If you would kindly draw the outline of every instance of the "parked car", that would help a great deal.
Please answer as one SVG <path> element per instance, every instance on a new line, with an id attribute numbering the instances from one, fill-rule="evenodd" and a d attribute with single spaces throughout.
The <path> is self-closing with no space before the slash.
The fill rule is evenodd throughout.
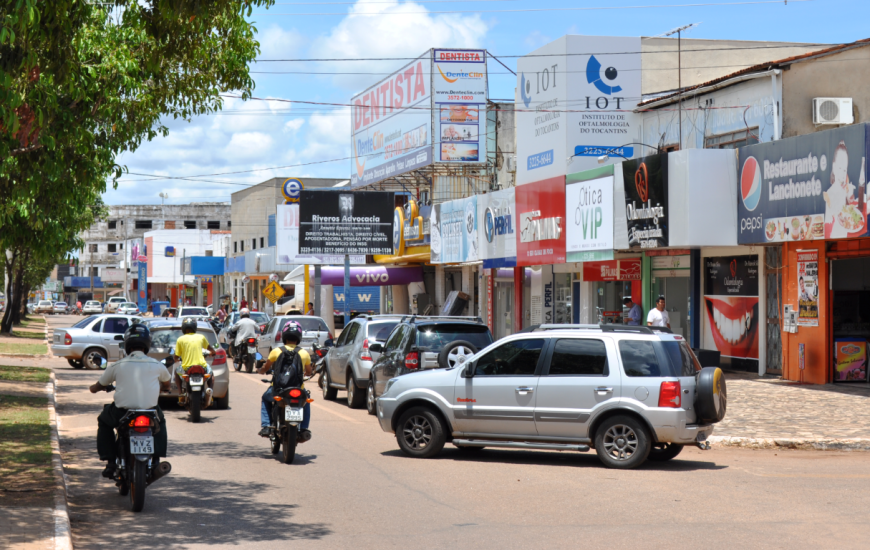
<path id="1" fill-rule="evenodd" d="M 227 332 L 239 319 L 239 312 L 234 312 L 230 315 L 229 315 L 222 326 L 218 336 L 219 343 L 226 349 L 228 348 L 229 344 L 227 337 Z M 250 318 L 259 324 L 260 335 L 264 332 L 270 320 L 269 315 L 263 312 L 250 312 Z"/>
<path id="2" fill-rule="evenodd" d="M 134 303 L 130 302 L 125 302 L 117 307 L 117 313 L 125 315 L 136 315 L 140 313 L 138 305 Z"/>
<path id="3" fill-rule="evenodd" d="M 83 305 L 82 310 L 82 314 L 88 315 L 93 314 L 98 314 L 102 313 L 102 307 L 100 302 L 93 300 L 89 300 Z"/>
<path id="4" fill-rule="evenodd" d="M 35 302 L 30 302 L 26 304 L 26 310 L 28 314 L 33 314 L 37 305 Z M 5 311 L 5 302 L 3 305 Z"/>
<path id="5" fill-rule="evenodd" d="M 37 304 L 34 310 L 36 314 L 49 314 L 53 313 L 53 303 L 49 300 L 40 300 Z"/>
<path id="6" fill-rule="evenodd" d="M 53 355 L 66 358 L 69 364 L 75 368 L 87 368 L 92 369 L 105 368 L 106 361 L 116 361 L 119 357 L 119 351 L 118 342 L 123 343 L 123 334 L 132 322 L 142 320 L 138 317 L 118 314 L 101 314 L 86 317 L 71 327 L 65 328 L 55 328 L 52 333 L 51 350 Z M 96 360 L 97 356 L 102 357 L 102 365 Z"/>
<path id="7" fill-rule="evenodd" d="M 105 313 L 116 313 L 118 308 L 123 304 L 128 302 L 127 298 L 122 296 L 116 296 L 109 298 L 105 305 Z"/>
<path id="8" fill-rule="evenodd" d="M 62 302 L 58 301 L 53 304 L 52 311 L 53 314 L 66 314 L 68 309 L 68 305 L 66 302 Z"/>
<path id="9" fill-rule="evenodd" d="M 373 414 L 376 400 L 384 391 L 388 380 L 411 372 L 439 368 L 448 368 L 463 364 L 479 350 L 485 348 L 493 342 L 493 337 L 488 327 L 479 318 L 463 317 L 434 317 L 410 316 L 404 318 L 393 330 L 388 337 L 385 344 L 370 345 L 369 350 L 381 354 L 370 370 L 370 376 L 366 381 L 367 407 Z M 330 394 L 324 389 L 324 398 L 329 400 Z"/>
<path id="10" fill-rule="evenodd" d="M 380 355 L 370 349 L 373 344 L 384 344 L 395 327 L 402 320 L 403 316 L 378 315 L 371 316 L 363 315 L 357 317 L 344 328 L 335 343 L 334 347 L 330 348 L 325 359 L 326 368 L 320 379 L 322 390 L 329 380 L 328 389 L 325 390 L 325 397 L 333 398 L 339 389 L 348 391 L 348 405 L 352 408 L 360 408 L 365 403 L 371 368 Z M 374 415 L 374 395 L 368 409 Z"/>
<path id="11" fill-rule="evenodd" d="M 197 333 L 204 336 L 216 351 L 216 355 L 206 357 L 206 362 L 211 366 L 214 376 L 213 397 L 216 409 L 227 409 L 229 404 L 229 373 L 226 352 L 217 345 L 217 337 L 209 322 L 197 322 Z M 181 328 L 181 320 L 156 318 L 142 321 L 150 328 L 152 337 L 152 344 L 148 356 L 161 361 L 168 357 L 170 349 L 175 347 L 177 340 L 183 334 Z M 169 392 L 160 392 L 160 400 L 177 400 L 180 394 L 173 375 L 171 388 Z"/>
<path id="12" fill-rule="evenodd" d="M 265 359 L 271 350 L 282 345 L 281 332 L 287 321 L 293 320 L 300 324 L 303 331 L 301 346 L 310 352 L 312 346 L 315 342 L 321 347 L 325 346 L 327 340 L 332 340 L 332 336 L 324 320 L 320 317 L 296 315 L 285 315 L 272 318 L 261 333 L 258 345 L 258 351 Z"/>
<path id="13" fill-rule="evenodd" d="M 167 307 L 162 310 L 160 316 L 162 318 L 177 318 L 178 314 L 178 309 L 176 308 Z"/>
<path id="14" fill-rule="evenodd" d="M 195 316 L 208 318 L 210 315 L 207 308 L 203 307 L 189 306 L 184 307 L 180 308 L 180 312 L 176 317 Z"/>
<path id="15" fill-rule="evenodd" d="M 675 458 L 686 444 L 709 450 L 708 439 L 715 423 L 724 419 L 727 399 L 724 375 L 718 367 L 702 368 L 683 337 L 640 327 L 617 325 L 592 325 L 513 335 L 494 343 L 456 367 L 392 378 L 377 402 L 377 415 L 383 430 L 396 434 L 399 447 L 408 456 L 425 458 L 436 455 L 447 441 L 461 449 L 492 447 L 527 449 L 588 451 L 593 447 L 604 465 L 613 468 L 636 468 L 647 460 L 664 461 Z"/>

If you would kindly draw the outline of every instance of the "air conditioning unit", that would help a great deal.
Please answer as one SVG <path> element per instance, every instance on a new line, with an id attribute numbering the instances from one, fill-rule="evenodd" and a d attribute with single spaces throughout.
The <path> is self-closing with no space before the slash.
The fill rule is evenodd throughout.
<path id="1" fill-rule="evenodd" d="M 813 123 L 817 125 L 832 124 L 836 125 L 851 124 L 854 122 L 852 105 L 852 98 L 813 98 Z"/>
<path id="2" fill-rule="evenodd" d="M 517 159 L 515 154 L 507 155 L 507 159 L 506 166 L 507 171 L 514 174 L 517 170 Z"/>

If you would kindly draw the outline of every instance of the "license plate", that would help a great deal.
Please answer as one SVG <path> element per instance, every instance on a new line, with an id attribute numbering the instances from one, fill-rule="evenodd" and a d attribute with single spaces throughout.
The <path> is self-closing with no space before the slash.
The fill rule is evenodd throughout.
<path id="1" fill-rule="evenodd" d="M 150 436 L 144 437 L 139 437 L 131 436 L 130 439 L 131 454 L 154 454 L 154 438 Z"/>
<path id="2" fill-rule="evenodd" d="M 304 417 L 303 410 L 302 408 L 285 407 L 285 420 L 288 422 L 302 422 Z"/>
<path id="3" fill-rule="evenodd" d="M 197 384 L 201 386 L 203 382 L 203 377 L 201 376 L 195 375 L 190 377 L 190 383 L 191 385 L 195 385 Z"/>
<path id="4" fill-rule="evenodd" d="M 255 347 L 248 346 L 248 353 L 252 355 L 257 353 L 257 348 Z"/>

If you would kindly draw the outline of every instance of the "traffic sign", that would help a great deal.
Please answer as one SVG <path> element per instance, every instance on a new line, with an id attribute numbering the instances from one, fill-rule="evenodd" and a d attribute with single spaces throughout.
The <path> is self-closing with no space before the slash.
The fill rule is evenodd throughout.
<path id="1" fill-rule="evenodd" d="M 278 283 L 273 281 L 263 289 L 263 293 L 266 298 L 270 300 L 273 304 L 277 302 L 285 293 L 283 289 Z"/>

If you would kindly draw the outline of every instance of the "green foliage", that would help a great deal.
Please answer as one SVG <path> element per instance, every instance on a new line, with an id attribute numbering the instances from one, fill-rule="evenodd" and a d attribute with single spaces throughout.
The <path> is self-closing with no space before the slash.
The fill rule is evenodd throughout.
<path id="1" fill-rule="evenodd" d="M 50 369 L 36 367 L 14 366 L 0 365 L 0 380 L 11 381 L 20 381 L 46 383 L 50 381 Z"/>

